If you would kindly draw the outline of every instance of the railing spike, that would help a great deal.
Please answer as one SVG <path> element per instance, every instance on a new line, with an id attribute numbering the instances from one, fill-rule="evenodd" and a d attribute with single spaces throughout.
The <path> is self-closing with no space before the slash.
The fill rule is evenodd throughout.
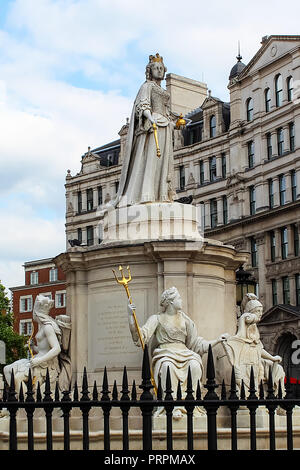
<path id="1" fill-rule="evenodd" d="M 73 399 L 74 401 L 78 401 L 79 400 L 79 396 L 78 387 L 77 380 L 75 380 L 73 394 Z"/>
<path id="2" fill-rule="evenodd" d="M 232 367 L 231 376 L 231 380 L 230 393 L 229 398 L 230 400 L 234 400 L 238 399 L 237 392 L 236 380 L 235 373 L 235 369 L 233 365 Z"/>
<path id="3" fill-rule="evenodd" d="M 165 400 L 173 400 L 173 399 L 172 392 L 173 394 L 171 379 L 170 370 L 169 366 L 167 369 L 166 384 L 165 396 Z"/>
<path id="4" fill-rule="evenodd" d="M 55 391 L 55 398 L 54 398 L 57 403 L 60 399 L 59 387 L 58 382 L 56 382 Z"/>
<path id="5" fill-rule="evenodd" d="M 198 378 L 197 385 L 196 394 L 196 398 L 197 400 L 201 400 L 201 388 L 200 381 Z"/>
<path id="6" fill-rule="evenodd" d="M 264 391 L 263 382 L 261 379 L 259 387 L 259 399 L 264 400 Z"/>
<path id="7" fill-rule="evenodd" d="M 51 388 L 50 383 L 50 379 L 49 370 L 47 366 L 46 375 L 45 384 L 44 397 L 43 401 L 45 402 L 49 402 L 53 401 L 52 398 Z"/>
<path id="8" fill-rule="evenodd" d="M 98 393 L 96 379 L 94 382 L 93 388 L 93 392 L 92 397 L 93 397 L 93 401 L 98 401 Z"/>
<path id="9" fill-rule="evenodd" d="M 38 380 L 37 389 L 36 396 L 36 400 L 37 402 L 41 402 L 42 401 L 42 397 L 40 383 Z"/>
<path id="10" fill-rule="evenodd" d="M 177 401 L 182 400 L 182 396 L 181 383 L 179 379 L 178 378 L 177 391 L 177 398 L 175 399 L 179 400 Z"/>
<path id="11" fill-rule="evenodd" d="M 136 383 L 134 379 L 133 381 L 131 395 L 131 399 L 132 401 L 136 401 L 137 399 Z"/>
<path id="12" fill-rule="evenodd" d="M 222 382 L 221 393 L 221 398 L 222 400 L 226 400 L 227 396 L 226 398 L 226 388 L 224 378 Z"/>
<path id="13" fill-rule="evenodd" d="M 246 396 L 245 391 L 245 387 L 243 379 L 242 380 L 241 385 L 240 398 L 241 400 L 245 400 Z"/>
<path id="14" fill-rule="evenodd" d="M 10 384 L 9 388 L 8 397 L 8 401 L 17 401 L 15 387 L 14 371 L 12 368 Z"/>
<path id="15" fill-rule="evenodd" d="M 267 399 L 273 399 L 275 398 L 273 384 L 272 370 L 272 366 L 270 365 L 269 369 L 268 384 L 267 395 Z"/>
<path id="16" fill-rule="evenodd" d="M 253 366 L 251 366 L 250 376 L 249 393 L 248 399 L 257 399 L 256 392 L 255 384 L 254 371 Z"/>
<path id="17" fill-rule="evenodd" d="M 147 344 L 145 344 L 144 349 L 143 355 L 142 374 L 142 383 L 140 387 L 143 391 L 141 395 L 141 399 L 152 400 L 153 398 L 152 394 L 150 391 L 153 387 L 151 380 L 151 373 L 149 357 Z"/>
<path id="18" fill-rule="evenodd" d="M 192 379 L 191 369 L 189 365 L 188 369 L 187 384 L 186 395 L 185 399 L 188 400 L 194 400 L 194 397 L 193 392 L 194 394 Z"/>
<path id="19" fill-rule="evenodd" d="M 162 400 L 163 396 L 163 393 L 161 381 L 161 376 L 159 375 L 158 379 L 157 396 L 157 400 Z"/>
<path id="20" fill-rule="evenodd" d="M 211 344 L 209 344 L 208 354 L 207 365 L 207 380 L 205 385 L 204 386 L 207 390 L 207 392 L 204 398 L 205 400 L 213 399 L 215 400 L 219 398 L 215 392 L 215 390 L 218 386 L 215 381 L 215 373 L 214 362 Z"/>
<path id="21" fill-rule="evenodd" d="M 85 366 L 84 368 L 82 382 L 82 388 L 81 395 L 82 393 L 81 401 L 88 401 L 90 400 L 89 395 L 88 386 L 87 371 Z"/>
<path id="22" fill-rule="evenodd" d="M 118 393 L 117 384 L 116 380 L 114 380 L 113 389 L 112 395 L 112 399 L 116 401 L 118 400 Z"/>
<path id="23" fill-rule="evenodd" d="M 24 402 L 24 394 L 23 387 L 23 383 L 22 381 L 20 385 L 19 398 L 19 402 Z"/>

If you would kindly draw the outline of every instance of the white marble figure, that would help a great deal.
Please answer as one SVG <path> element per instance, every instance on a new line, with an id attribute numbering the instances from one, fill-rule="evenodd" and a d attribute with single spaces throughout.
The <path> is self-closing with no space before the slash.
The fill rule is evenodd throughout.
<path id="1" fill-rule="evenodd" d="M 152 351 L 152 366 L 154 378 L 157 385 L 160 376 L 163 391 L 165 388 L 168 366 L 170 370 L 173 394 L 177 389 L 178 381 L 180 381 L 183 396 L 187 388 L 187 384 L 188 368 L 190 367 L 194 390 L 196 390 L 197 383 L 203 378 L 203 365 L 201 356 L 208 351 L 210 343 L 212 347 L 226 339 L 226 335 L 222 335 L 217 339 L 212 341 L 208 341 L 198 336 L 195 324 L 182 310 L 182 300 L 178 291 L 174 286 L 163 292 L 160 304 L 162 309 L 158 314 L 152 315 L 140 329 L 145 344 L 148 344 L 153 338 Z M 140 346 L 139 338 L 136 329 L 132 312 L 135 306 L 128 304 L 129 325 L 133 340 L 136 345 Z M 184 407 L 174 409 L 173 417 L 177 418 L 182 417 L 185 412 Z"/>
<path id="2" fill-rule="evenodd" d="M 261 341 L 259 331 L 257 325 L 261 319 L 263 311 L 263 306 L 255 294 L 249 293 L 244 296 L 241 306 L 242 315 L 239 317 L 237 333 L 233 336 L 229 337 L 223 344 L 224 349 L 231 366 L 234 365 L 237 385 L 240 389 L 242 379 L 246 388 L 249 388 L 250 380 L 251 367 L 253 368 L 256 387 L 257 388 L 262 380 L 264 384 L 268 381 L 270 366 L 271 366 L 273 382 L 276 390 L 281 381 L 282 390 L 284 390 L 284 382 L 285 374 L 281 364 L 281 356 L 273 356 L 265 350 Z M 224 370 L 221 366 L 221 375 Z"/>
<path id="3" fill-rule="evenodd" d="M 68 351 L 69 347 L 71 326 L 70 317 L 66 315 L 62 315 L 52 318 L 49 313 L 54 304 L 54 301 L 40 294 L 36 298 L 33 311 L 33 319 L 38 325 L 38 331 L 35 337 L 36 343 L 34 350 L 36 353 L 32 359 L 20 359 L 11 364 L 4 367 L 4 374 L 7 381 L 10 385 L 12 370 L 14 371 L 15 387 L 16 392 L 18 393 L 22 382 L 26 384 L 30 369 L 35 386 L 39 382 L 41 387 L 45 383 L 47 367 L 49 371 L 51 391 L 53 391 L 58 380 L 60 390 L 65 390 L 69 388 L 71 373 L 71 366 Z"/>
<path id="4" fill-rule="evenodd" d="M 172 135 L 178 115 L 171 113 L 170 106 L 170 94 L 160 86 L 167 70 L 160 55 L 156 54 L 155 56 L 150 55 L 148 64 L 146 68 L 146 80 L 139 90 L 134 103 L 129 126 L 118 192 L 116 198 L 111 203 L 114 207 L 129 206 L 135 204 L 151 202 L 172 202 L 174 193 L 173 184 L 173 146 Z M 157 157 L 155 140 L 153 132 L 153 123 L 157 124 L 157 134 L 161 157 Z"/>

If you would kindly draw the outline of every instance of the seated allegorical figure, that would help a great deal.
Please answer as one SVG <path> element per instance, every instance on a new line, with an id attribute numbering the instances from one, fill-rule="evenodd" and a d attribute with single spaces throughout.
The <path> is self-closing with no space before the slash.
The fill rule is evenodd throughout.
<path id="1" fill-rule="evenodd" d="M 53 391 L 58 380 L 60 390 L 65 390 L 69 388 L 71 376 L 71 366 L 69 354 L 69 348 L 71 325 L 69 316 L 65 315 L 59 315 L 55 319 L 48 314 L 54 305 L 54 301 L 40 294 L 36 298 L 33 311 L 33 319 L 38 325 L 38 331 L 35 337 L 36 345 L 34 348 L 35 355 L 30 359 L 20 359 L 11 364 L 4 367 L 4 375 L 8 384 L 10 384 L 12 372 L 14 372 L 15 388 L 16 392 L 19 392 L 21 383 L 28 383 L 29 369 L 35 385 L 39 382 L 42 387 L 46 379 L 47 368 L 49 372 L 51 390 Z"/>
<path id="2" fill-rule="evenodd" d="M 164 291 L 162 295 L 160 304 L 161 308 L 160 312 L 149 317 L 144 326 L 140 328 L 144 343 L 148 344 L 153 338 L 152 351 L 152 363 L 153 375 L 157 385 L 160 377 L 163 390 L 165 390 L 167 371 L 169 366 L 173 392 L 176 391 L 179 380 L 183 393 L 187 388 L 187 383 L 188 369 L 190 367 L 194 391 L 198 383 L 203 378 L 203 370 L 202 355 L 208 351 L 209 345 L 213 346 L 226 339 L 226 335 L 222 335 L 217 339 L 212 341 L 208 341 L 198 336 L 197 330 L 194 323 L 182 310 L 182 300 L 178 291 L 174 286 Z M 129 304 L 128 308 L 129 318 L 129 325 L 133 340 L 136 345 L 140 346 L 139 337 L 135 325 L 133 315 L 134 305 Z M 174 409 L 173 417 L 180 418 L 185 412 L 184 407 Z"/>
<path id="3" fill-rule="evenodd" d="M 285 374 L 281 364 L 281 356 L 273 356 L 265 350 L 261 341 L 258 327 L 257 325 L 261 319 L 263 311 L 263 306 L 255 294 L 249 293 L 244 296 L 241 306 L 242 315 L 239 318 L 237 331 L 235 335 L 230 337 L 222 344 L 230 367 L 234 366 L 236 379 L 239 388 L 243 379 L 245 387 L 249 389 L 250 383 L 251 366 L 253 368 L 256 390 L 262 380 L 264 384 L 268 381 L 270 366 L 272 373 L 273 383 L 276 391 L 280 381 L 283 391 Z M 219 363 L 220 375 L 225 371 L 225 366 Z"/>

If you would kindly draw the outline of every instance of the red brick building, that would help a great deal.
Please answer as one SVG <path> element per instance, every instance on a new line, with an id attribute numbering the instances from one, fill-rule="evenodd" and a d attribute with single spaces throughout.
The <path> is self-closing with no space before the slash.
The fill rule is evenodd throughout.
<path id="1" fill-rule="evenodd" d="M 66 289 L 65 276 L 62 270 L 56 267 L 52 258 L 37 260 L 24 263 L 25 275 L 25 285 L 10 288 L 12 295 L 12 308 L 14 315 L 14 330 L 21 334 L 31 335 L 33 325 L 37 328 L 36 324 L 32 319 L 34 302 L 38 294 L 42 294 L 54 300 L 54 307 L 51 312 L 51 316 L 55 317 L 57 315 L 66 313 Z"/>

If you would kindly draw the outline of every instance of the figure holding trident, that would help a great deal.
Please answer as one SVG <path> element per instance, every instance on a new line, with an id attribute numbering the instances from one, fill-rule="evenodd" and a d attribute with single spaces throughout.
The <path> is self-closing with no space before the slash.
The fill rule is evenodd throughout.
<path id="1" fill-rule="evenodd" d="M 126 278 L 123 272 L 123 268 L 120 264 L 119 269 L 122 277 L 119 279 L 116 274 L 115 270 L 112 270 L 114 274 L 116 280 L 119 284 L 124 286 L 129 302 L 130 306 L 131 304 L 131 309 L 133 320 L 135 331 L 137 332 L 140 344 L 143 350 L 144 350 L 145 346 L 145 344 L 137 319 L 135 311 L 136 310 L 134 304 L 133 304 L 128 285 L 128 283 L 132 280 L 131 273 L 129 266 L 127 266 L 128 276 L 128 278 Z M 154 388 L 156 395 L 157 393 L 157 388 L 152 371 L 151 369 L 151 381 Z"/>

